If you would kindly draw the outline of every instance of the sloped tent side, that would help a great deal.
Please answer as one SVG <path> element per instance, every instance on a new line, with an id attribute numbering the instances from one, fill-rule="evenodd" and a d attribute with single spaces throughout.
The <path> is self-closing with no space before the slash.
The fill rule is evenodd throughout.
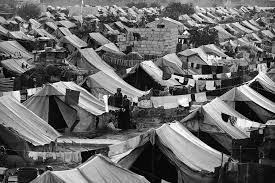
<path id="1" fill-rule="evenodd" d="M 254 115 L 255 116 L 250 116 L 250 120 L 256 121 L 260 121 L 263 123 L 271 119 L 274 119 L 275 115 L 275 103 L 274 103 L 263 96 L 248 86 L 247 85 L 243 85 L 243 86 L 238 87 L 231 90 L 226 93 L 220 97 L 223 101 L 235 104 L 235 108 L 241 108 L 242 105 L 245 104 L 253 111 Z"/>
<path id="2" fill-rule="evenodd" d="M 62 96 L 64 96 L 56 90 L 52 86 L 48 85 L 38 93 L 23 103 L 25 106 L 39 116 L 53 127 L 59 130 L 64 129 L 68 127 L 71 128 L 76 121 L 76 117 L 77 113 L 75 109 L 71 107 L 66 104 L 61 100 L 57 97 Z"/>
<path id="3" fill-rule="evenodd" d="M 112 156 L 114 160 L 124 167 L 130 168 L 136 172 L 143 173 L 146 177 L 160 180 L 162 178 L 168 181 L 181 182 L 213 182 L 216 178 L 213 173 L 215 168 L 226 162 L 228 157 L 226 155 L 222 156 L 222 154 L 208 146 L 195 137 L 190 133 L 186 133 L 188 130 L 184 133 L 180 128 L 177 132 L 167 124 L 150 133 L 150 137 L 146 141 L 143 137 L 139 144 L 134 149 L 127 151 L 124 154 Z M 163 158 L 159 159 L 154 163 L 155 171 L 159 173 L 153 176 L 150 174 L 152 173 L 144 172 L 141 166 L 146 166 L 148 171 L 151 166 L 152 158 L 161 157 L 161 153 Z M 144 159 L 147 155 L 150 159 L 146 161 L 142 161 L 141 165 L 136 163 Z M 184 151 L 183 149 L 195 150 L 194 154 Z M 167 172 L 170 172 L 168 177 L 164 178 Z M 166 173 L 160 170 L 165 168 Z M 223 161 L 220 159 L 224 157 Z M 173 144 L 177 142 L 177 145 Z M 161 168 L 160 166 L 166 166 Z M 206 171 L 201 171 L 203 169 Z M 170 176 L 173 175 L 173 178 Z"/>

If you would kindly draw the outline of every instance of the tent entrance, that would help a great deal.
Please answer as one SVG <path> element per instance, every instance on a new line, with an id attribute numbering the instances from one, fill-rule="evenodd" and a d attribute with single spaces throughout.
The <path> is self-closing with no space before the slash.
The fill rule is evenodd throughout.
<path id="1" fill-rule="evenodd" d="M 263 122 L 253 110 L 249 107 L 248 102 L 238 101 L 236 101 L 235 104 L 235 110 L 238 111 L 238 112 L 246 117 L 249 117 L 250 120 L 259 122 Z"/>
<path id="2" fill-rule="evenodd" d="M 49 96 L 49 108 L 48 119 L 48 123 L 55 129 L 59 131 L 64 131 L 65 128 L 69 128 L 68 127 L 64 118 L 59 108 L 54 96 Z"/>
<path id="3" fill-rule="evenodd" d="M 151 143 L 147 143 L 145 146 L 144 150 L 142 152 L 134 162 L 130 168 L 130 170 L 145 177 L 146 177 L 146 179 L 153 183 L 161 183 L 161 180 L 165 180 L 172 183 L 177 183 L 178 174 L 176 168 L 172 165 L 168 159 L 160 150 L 157 146 L 152 147 Z"/>

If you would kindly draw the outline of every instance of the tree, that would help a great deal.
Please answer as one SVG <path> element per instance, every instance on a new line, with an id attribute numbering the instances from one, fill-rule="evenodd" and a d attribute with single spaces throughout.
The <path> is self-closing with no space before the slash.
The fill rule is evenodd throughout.
<path id="1" fill-rule="evenodd" d="M 160 8 L 161 6 L 158 2 L 155 2 L 151 3 L 149 7 L 155 7 L 153 8 L 157 7 L 155 8 Z"/>
<path id="2" fill-rule="evenodd" d="M 126 6 L 131 8 L 131 7 L 135 6 L 136 8 L 140 9 L 148 7 L 148 4 L 145 2 L 140 2 L 134 3 L 136 2 L 131 2 L 127 4 L 126 5 Z"/>
<path id="3" fill-rule="evenodd" d="M 2 11 L 6 13 L 13 13 L 16 7 L 16 1 L 14 0 L 1 0 L 0 5 L 0 11 Z"/>
<path id="4" fill-rule="evenodd" d="M 171 19 L 178 20 L 179 16 L 181 15 L 188 14 L 188 15 L 196 13 L 195 12 L 195 10 L 193 4 L 191 3 L 184 4 L 176 2 L 172 2 L 174 3 L 169 3 L 167 7 L 164 10 L 162 15 L 166 17 L 173 18 Z"/>
<path id="5" fill-rule="evenodd" d="M 204 27 L 206 28 L 197 29 L 199 28 L 194 28 L 194 29 L 189 31 L 191 35 L 190 36 L 190 43 L 191 43 L 195 46 L 193 47 L 198 47 L 203 45 L 212 44 L 219 44 L 218 32 L 214 29 L 210 27 Z"/>
<path id="6" fill-rule="evenodd" d="M 27 3 L 17 8 L 17 14 L 21 17 L 26 20 L 28 20 L 32 18 L 36 19 L 37 17 L 38 19 L 41 14 L 41 9 L 38 4 L 28 3 Z"/>

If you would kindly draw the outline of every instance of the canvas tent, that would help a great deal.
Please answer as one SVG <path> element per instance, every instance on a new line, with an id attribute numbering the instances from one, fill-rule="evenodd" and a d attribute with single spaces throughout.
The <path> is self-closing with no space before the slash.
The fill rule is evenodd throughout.
<path id="1" fill-rule="evenodd" d="M 100 101 L 97 98 L 81 87 L 72 82 L 59 82 L 55 83 L 46 85 L 43 89 L 24 102 L 24 105 L 36 114 L 46 121 L 56 129 L 60 129 L 68 128 L 76 132 L 90 131 L 96 129 L 96 120 L 100 120 L 99 121 L 98 127 L 104 127 L 106 122 L 105 119 L 107 116 L 104 103 Z M 66 100 L 66 89 L 68 89 L 80 92 L 79 99 L 77 104 L 69 104 Z M 110 110 L 115 110 L 116 109 L 109 106 Z"/>
<path id="2" fill-rule="evenodd" d="M 213 44 L 209 44 L 207 45 L 202 45 L 201 47 L 204 51 L 206 53 L 210 55 L 213 55 L 224 58 L 228 58 L 230 56 L 228 56 L 222 51 L 220 50 L 222 49 L 216 48 L 218 47 Z"/>
<path id="3" fill-rule="evenodd" d="M 207 54 L 204 51 L 201 47 L 197 48 L 188 49 L 178 53 L 178 54 L 180 58 L 183 63 L 192 63 L 206 65 L 212 65 L 212 62 L 208 60 Z"/>
<path id="4" fill-rule="evenodd" d="M 84 48 L 88 46 L 87 43 L 82 40 L 75 35 L 73 33 L 72 35 L 64 36 L 64 37 L 60 39 L 60 43 L 64 45 L 64 44 L 68 44 L 75 48 L 79 49 Z M 73 51 L 72 49 L 71 51 Z"/>
<path id="5" fill-rule="evenodd" d="M 34 19 L 30 18 L 32 19 L 29 19 L 29 23 L 31 24 L 32 28 L 32 29 L 36 29 L 40 27 L 42 25 Z"/>
<path id="6" fill-rule="evenodd" d="M 235 110 L 219 98 L 215 98 L 214 100 L 198 109 L 193 112 L 182 120 L 181 121 L 189 130 L 194 131 L 201 131 L 205 132 L 209 134 L 218 142 L 225 148 L 230 152 L 231 151 L 232 139 L 243 139 L 249 137 L 247 133 L 241 129 L 231 125 L 230 123 L 226 123 L 222 118 L 221 113 L 225 113 L 232 116 L 244 119 L 248 119 L 247 118 Z"/>
<path id="7" fill-rule="evenodd" d="M 1 36 L 6 36 L 7 35 L 9 31 L 6 29 L 1 25 L 0 26 L 0 36 L 3 35 Z"/>
<path id="8" fill-rule="evenodd" d="M 228 161 L 228 156 L 217 151 L 201 141 L 190 132 L 180 123 L 176 122 L 177 123 L 165 124 L 155 130 L 151 130 L 141 137 L 135 137 L 135 139 L 130 139 L 126 142 L 110 146 L 109 157 L 115 162 L 126 168 L 135 171 L 136 173 L 140 172 L 144 175 L 156 182 L 162 179 L 169 182 L 177 182 L 181 183 L 186 182 L 210 182 L 215 181 L 214 171 L 216 166 L 218 167 Z M 119 154 L 118 149 L 126 149 Z M 154 170 L 150 168 L 154 165 Z M 132 147 L 127 149 L 125 146 Z M 151 146 L 154 150 L 150 149 Z M 144 163 L 138 163 L 142 161 Z M 149 176 L 153 174 L 155 176 Z"/>
<path id="9" fill-rule="evenodd" d="M 218 25 L 213 28 L 216 29 L 218 32 L 219 41 L 222 42 L 227 40 L 230 39 L 234 38 L 234 36 L 232 35 L 223 28 L 222 26 Z"/>
<path id="10" fill-rule="evenodd" d="M 112 41 L 110 41 L 101 34 L 98 32 L 92 32 L 94 33 L 89 33 L 89 37 L 93 40 L 99 45 L 102 46 L 111 42 Z"/>
<path id="11" fill-rule="evenodd" d="M 187 71 L 184 71 L 182 68 L 182 63 L 181 61 L 175 53 L 171 53 L 173 54 L 168 54 L 154 62 L 158 67 L 162 69 L 162 70 L 172 74 L 176 74 L 185 75 L 187 74 Z"/>
<path id="12" fill-rule="evenodd" d="M 9 37 L 13 39 L 22 40 L 29 41 L 33 41 L 34 39 L 33 37 L 26 35 L 24 32 L 20 31 L 11 31 L 13 32 L 8 32 L 7 36 L 8 34 L 8 38 Z"/>
<path id="13" fill-rule="evenodd" d="M 253 31 L 241 25 L 240 23 L 236 22 L 234 23 L 233 23 L 230 25 L 234 27 L 233 28 L 238 30 L 238 31 L 243 33 L 246 34 L 252 33 Z"/>
<path id="14" fill-rule="evenodd" d="M 261 31 L 262 34 L 267 37 L 271 39 L 273 39 L 275 36 L 270 30 L 265 30 Z"/>
<path id="15" fill-rule="evenodd" d="M 62 26 L 63 27 L 68 28 L 68 29 L 76 27 L 76 25 L 74 23 L 67 20 L 61 20 L 63 21 L 58 21 L 58 25 Z"/>
<path id="16" fill-rule="evenodd" d="M 117 165 L 109 160 L 108 158 L 101 155 L 95 155 L 94 157 L 78 167 L 70 170 L 56 171 L 50 171 L 46 172 L 31 182 L 32 183 L 49 183 L 47 182 L 56 183 L 74 183 L 76 182 L 83 183 L 130 183 L 128 182 L 135 183 L 150 183 L 145 178 Z"/>
<path id="17" fill-rule="evenodd" d="M 97 49 L 95 50 L 98 51 L 104 51 L 120 55 L 125 55 L 124 53 L 119 50 L 119 49 L 114 43 L 110 42 L 110 43 L 105 44 Z"/>
<path id="18" fill-rule="evenodd" d="M 243 23 L 243 24 L 250 29 L 257 32 L 258 30 L 259 32 L 259 29 L 247 21 L 246 20 L 241 22 Z"/>
<path id="19" fill-rule="evenodd" d="M 2 41 L 4 42 L 0 42 L 0 53 L 7 54 L 5 55 L 10 55 L 14 58 L 18 57 L 19 55 L 17 54 L 20 54 L 20 57 L 28 59 L 31 58 L 33 58 L 33 55 L 30 53 L 22 46 L 16 41 Z"/>
<path id="20" fill-rule="evenodd" d="M 42 147 L 49 144 L 57 139 L 61 135 L 56 131 L 42 119 L 35 114 L 20 103 L 14 98 L 10 96 L 2 96 L 0 99 L 0 140 L 2 144 L 4 144 L 11 149 L 18 150 L 18 154 L 24 157 L 24 151 L 29 150 L 33 150 L 37 147 Z"/>
<path id="21" fill-rule="evenodd" d="M 9 71 L 10 71 L 16 74 L 22 74 L 28 70 L 32 68 L 33 68 L 33 66 L 29 64 L 26 60 L 27 59 L 8 59 L 6 60 L 2 60 L 1 63 L 2 66 Z M 24 65 L 24 67 L 21 66 Z"/>
<path id="22" fill-rule="evenodd" d="M 103 71 L 104 73 L 109 75 L 113 77 L 118 77 L 113 68 L 101 59 L 101 57 L 95 52 L 93 48 L 84 48 L 86 49 L 81 49 L 76 53 L 70 58 L 68 59 L 70 63 L 80 68 L 88 70 L 92 72 L 93 73 L 95 73 L 99 71 Z"/>
<path id="23" fill-rule="evenodd" d="M 115 94 L 117 90 L 117 88 L 121 88 L 121 91 L 123 95 L 127 95 L 127 97 L 132 98 L 137 98 L 142 96 L 146 94 L 146 92 L 144 92 L 135 88 L 127 83 L 122 79 L 118 77 L 116 78 L 110 76 L 101 71 L 100 71 L 95 74 L 91 75 L 86 79 L 86 83 L 89 88 L 91 92 L 94 96 L 98 96 L 99 92 L 101 94 Z"/>
<path id="24" fill-rule="evenodd" d="M 68 36 L 72 35 L 72 34 L 68 28 L 62 27 L 60 27 L 56 29 L 53 34 L 54 35 L 59 39 L 65 36 Z"/>
<path id="25" fill-rule="evenodd" d="M 254 113 L 253 119 L 251 113 L 250 116 L 251 120 L 257 121 L 265 123 L 269 120 L 274 119 L 275 115 L 275 103 L 266 98 L 251 88 L 247 85 L 243 85 L 232 89 L 220 97 L 221 99 L 231 105 L 235 105 L 236 110 L 238 106 L 239 107 L 243 109 L 242 105 L 246 105 L 252 110 L 250 111 Z M 245 114 L 246 115 L 247 114 L 245 110 L 239 111 Z"/>
<path id="26" fill-rule="evenodd" d="M 255 81 L 256 81 L 267 91 L 271 93 L 275 94 L 275 82 L 266 75 L 265 73 L 261 72 L 251 81 L 249 82 L 251 83 Z"/>
<path id="27" fill-rule="evenodd" d="M 58 26 L 53 22 L 47 21 L 49 22 L 46 22 L 44 26 L 49 28 L 46 29 L 50 28 L 51 29 L 51 33 L 52 32 L 58 29 Z"/>
<path id="28" fill-rule="evenodd" d="M 172 78 L 165 80 L 164 81 L 163 75 L 164 77 L 164 72 L 159 68 L 151 61 L 144 61 L 132 68 L 130 72 L 126 74 L 123 78 L 126 82 L 135 87 L 143 91 L 146 91 L 152 88 L 160 89 L 163 87 L 168 87 L 178 85 L 180 85 L 180 83 L 176 81 L 176 80 Z"/>
<path id="29" fill-rule="evenodd" d="M 35 28 L 28 33 L 38 37 L 47 37 L 51 39 L 56 40 L 56 39 L 53 35 L 49 33 L 44 29 L 41 29 Z"/>
<path id="30" fill-rule="evenodd" d="M 256 91 L 260 94 L 262 95 L 273 102 L 275 102 L 275 84 L 273 80 L 268 76 L 264 73 L 261 72 L 252 80 L 248 83 L 249 87 L 250 87 Z"/>

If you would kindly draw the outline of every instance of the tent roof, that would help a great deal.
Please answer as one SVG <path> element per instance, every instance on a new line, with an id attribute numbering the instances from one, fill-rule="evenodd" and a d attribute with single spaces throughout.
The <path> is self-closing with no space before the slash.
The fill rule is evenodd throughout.
<path id="1" fill-rule="evenodd" d="M 9 31 L 2 26 L 0 24 L 0 35 L 2 35 L 6 36 L 7 35 Z"/>
<path id="2" fill-rule="evenodd" d="M 18 74 L 22 74 L 28 70 L 32 68 L 33 68 L 33 66 L 29 64 L 26 60 L 27 59 L 8 59 L 6 60 L 2 60 L 1 62 L 2 66 L 8 70 L 12 71 Z M 22 68 L 22 64 L 29 66 L 26 68 L 27 67 Z"/>
<path id="3" fill-rule="evenodd" d="M 90 87 L 93 87 L 93 83 L 95 83 L 112 94 L 115 94 L 117 90 L 117 88 L 121 88 L 123 95 L 127 95 L 127 96 L 132 98 L 136 97 L 140 97 L 146 94 L 146 92 L 139 90 L 135 88 L 127 83 L 122 79 L 118 77 L 116 78 L 110 76 L 101 71 L 98 72 L 88 77 L 88 80 L 90 84 Z"/>
<path id="4" fill-rule="evenodd" d="M 54 30 L 58 29 L 58 26 L 53 22 L 46 22 L 45 24 L 49 27 L 53 29 Z M 60 28 L 61 28 L 61 27 L 60 26 Z"/>
<path id="5" fill-rule="evenodd" d="M 76 27 L 76 23 L 75 25 L 74 23 L 67 20 L 61 20 L 63 21 L 58 21 L 58 24 L 69 29 L 75 27 Z"/>
<path id="6" fill-rule="evenodd" d="M 89 36 L 96 41 L 101 45 L 104 45 L 109 43 L 112 41 L 110 41 L 101 34 L 102 33 L 96 32 L 92 32 L 94 33 L 89 33 Z"/>
<path id="7" fill-rule="evenodd" d="M 68 28 L 64 27 L 60 27 L 56 30 L 58 30 L 65 36 L 73 35 Z"/>
<path id="8" fill-rule="evenodd" d="M 46 183 L 50 181 L 52 183 L 73 183 L 77 182 L 82 183 L 92 183 L 90 182 L 97 183 L 126 183 L 130 182 L 137 183 L 150 183 L 144 177 L 136 174 L 115 164 L 105 157 L 101 155 L 95 155 L 94 157 L 78 167 L 70 170 L 58 171 L 50 171 L 46 172 L 31 182 L 32 183 Z"/>
<path id="9" fill-rule="evenodd" d="M 263 30 L 262 33 L 266 36 L 270 38 L 274 38 L 275 36 L 270 30 Z"/>
<path id="10" fill-rule="evenodd" d="M 253 32 L 253 31 L 241 25 L 240 23 L 237 22 L 230 24 L 237 28 L 243 32 L 248 34 Z"/>
<path id="11" fill-rule="evenodd" d="M 170 124 L 163 124 L 160 128 L 156 129 L 156 133 L 161 143 L 169 149 L 176 156 L 178 160 L 186 165 L 190 168 L 196 171 L 203 171 L 214 172 L 215 168 L 220 166 L 222 162 L 226 163 L 229 158 L 225 154 L 222 161 L 222 154 L 209 146 L 196 137 L 180 123 L 172 123 Z"/>
<path id="12" fill-rule="evenodd" d="M 159 68 L 168 69 L 170 73 L 174 74 L 178 74 L 185 75 L 188 73 L 182 69 L 182 63 L 180 59 L 179 59 L 175 53 L 173 53 L 171 54 L 165 55 L 165 56 L 161 58 L 154 62 Z"/>
<path id="13" fill-rule="evenodd" d="M 18 102 L 13 97 L 9 96 L 0 97 L 0 124 L 7 128 L 12 129 L 13 134 L 15 131 L 20 137 L 29 142 L 35 146 L 42 146 L 50 143 L 56 140 L 61 135 L 43 120 L 24 106 Z"/>
<path id="14" fill-rule="evenodd" d="M 207 53 L 213 53 L 218 56 L 220 57 L 224 57 L 228 58 L 230 56 L 228 56 L 224 53 L 216 46 L 214 44 L 210 44 L 208 45 L 204 45 L 200 47 Z"/>
<path id="15" fill-rule="evenodd" d="M 197 13 L 197 15 L 201 17 L 206 21 L 209 23 L 214 24 L 216 24 L 216 22 L 211 18 L 201 13 Z"/>
<path id="16" fill-rule="evenodd" d="M 0 17 L 0 24 L 7 24 L 7 22 L 5 18 L 1 16 Z"/>
<path id="17" fill-rule="evenodd" d="M 128 30 L 130 28 L 128 27 L 121 22 L 122 21 L 118 21 L 113 24 L 118 25 L 116 26 L 120 27 L 120 29 L 124 29 Z M 124 16 L 123 18 L 125 18 L 127 20 Z"/>
<path id="18" fill-rule="evenodd" d="M 222 25 L 226 27 L 225 28 L 229 29 L 231 31 L 235 34 L 239 33 L 240 32 L 228 24 L 227 24 Z"/>
<path id="19" fill-rule="evenodd" d="M 70 90 L 80 91 L 78 106 L 88 112 L 92 114 L 97 116 L 102 114 L 105 113 L 105 106 L 103 102 L 102 102 L 83 88 L 72 82 L 59 82 L 55 83 L 46 85 L 43 89 L 34 95 L 23 104 L 34 111 L 36 114 L 40 114 L 40 111 L 36 111 L 36 112 L 33 110 L 44 110 L 40 108 L 34 108 L 36 107 L 32 105 L 36 105 L 37 103 L 35 100 L 39 99 L 43 97 L 54 95 L 58 97 L 64 102 L 65 98 L 63 96 L 67 95 L 66 94 L 66 89 L 72 89 Z"/>
<path id="20" fill-rule="evenodd" d="M 39 22 L 34 19 L 29 19 L 29 21 L 32 25 L 32 28 L 39 28 L 41 25 Z"/>
<path id="21" fill-rule="evenodd" d="M 259 31 L 259 29 L 247 21 L 246 20 L 241 22 L 250 29 L 254 31 Z"/>
<path id="22" fill-rule="evenodd" d="M 73 33 L 72 35 L 68 35 L 63 37 L 64 38 L 61 38 L 60 42 L 65 43 L 72 44 L 74 47 L 79 48 L 83 48 L 88 46 L 87 43 L 82 40 L 75 35 Z"/>
<path id="23" fill-rule="evenodd" d="M 53 35 L 49 33 L 44 29 L 38 29 L 34 28 L 31 32 L 33 31 L 35 35 L 36 34 L 37 34 L 42 37 L 47 37 L 51 39 L 56 40 L 56 39 Z"/>
<path id="24" fill-rule="evenodd" d="M 259 24 L 254 20 L 252 19 L 248 21 L 250 22 L 248 23 L 250 23 L 255 26 L 259 28 L 260 28 Z"/>
<path id="25" fill-rule="evenodd" d="M 178 53 L 178 54 L 183 56 L 188 57 L 195 55 L 198 55 L 201 59 L 201 61 L 208 65 L 212 65 L 213 64 L 210 60 L 209 62 L 207 55 L 201 47 L 197 48 L 188 49 Z"/>
<path id="26" fill-rule="evenodd" d="M 262 41 L 262 39 L 255 33 L 251 33 L 253 34 L 250 34 L 252 38 L 255 38 L 253 39 L 257 40 L 257 42 L 261 43 Z"/>
<path id="27" fill-rule="evenodd" d="M 258 81 L 264 89 L 274 94 L 275 94 L 275 82 L 269 77 L 265 74 L 265 73 L 261 72 L 251 81 L 249 82 L 252 83 L 254 81 Z"/>
<path id="28" fill-rule="evenodd" d="M 27 35 L 23 32 L 21 31 L 11 31 L 13 32 L 9 32 L 8 35 L 10 37 L 14 39 L 25 40 L 29 41 L 33 41 L 33 38 Z"/>
<path id="29" fill-rule="evenodd" d="M 180 85 L 180 83 L 175 80 L 170 78 L 169 80 L 164 80 L 162 79 L 163 73 L 163 71 L 159 68 L 151 61 L 144 61 L 140 63 L 140 65 L 146 73 L 152 77 L 156 82 L 163 86 L 171 86 Z"/>
<path id="30" fill-rule="evenodd" d="M 222 26 L 218 25 L 213 28 L 216 29 L 218 32 L 219 38 L 223 40 L 233 38 L 235 37 L 232 35 L 223 28 Z"/>
<path id="31" fill-rule="evenodd" d="M 204 20 L 196 14 L 191 15 L 191 17 L 196 21 L 200 23 L 202 23 Z"/>
<path id="32" fill-rule="evenodd" d="M 116 35 L 120 34 L 121 33 L 117 30 L 114 30 L 110 25 L 106 24 L 104 24 L 105 27 L 108 31 L 108 33 Z"/>
<path id="33" fill-rule="evenodd" d="M 235 139 L 242 139 L 250 137 L 246 134 L 246 132 L 236 127 L 231 125 L 231 124 L 224 121 L 223 120 L 221 114 L 225 113 L 229 115 L 244 119 L 248 119 L 242 115 L 232 108 L 219 98 L 216 98 L 209 103 L 203 106 L 202 107 L 201 109 L 204 117 L 203 118 L 203 122 L 198 122 L 202 124 L 198 124 L 203 125 L 204 124 L 212 126 L 211 128 L 208 127 L 204 128 L 202 125 L 201 129 L 201 130 L 212 133 L 220 132 L 228 134 L 230 136 Z M 181 121 L 183 123 L 187 123 L 193 119 L 198 115 L 198 109 L 190 114 Z"/>
<path id="34" fill-rule="evenodd" d="M 22 46 L 16 41 L 2 41 L 4 42 L 0 42 L 0 52 L 11 55 L 15 55 L 14 54 L 19 52 L 23 58 L 28 58 L 26 59 L 33 58 L 33 55 L 30 53 Z"/>
<path id="35" fill-rule="evenodd" d="M 114 53 L 114 54 L 125 55 L 124 53 L 119 50 L 119 49 L 114 43 L 110 42 L 110 43 L 105 44 L 96 50 L 97 51 L 98 51 L 105 50 L 103 51 Z"/>
<path id="36" fill-rule="evenodd" d="M 232 101 L 230 102 L 239 101 L 251 101 L 255 103 L 265 109 L 273 113 L 275 113 L 275 103 L 266 98 L 248 86 L 247 85 L 243 85 L 232 89 L 220 97 L 223 101 Z"/>
<path id="37" fill-rule="evenodd" d="M 88 63 L 94 67 L 95 67 L 99 70 L 104 72 L 106 74 L 113 76 L 114 72 L 115 73 L 113 68 L 104 61 L 101 58 L 94 50 L 93 48 L 85 48 L 87 49 L 83 49 L 79 50 L 80 54 L 85 58 Z"/>

